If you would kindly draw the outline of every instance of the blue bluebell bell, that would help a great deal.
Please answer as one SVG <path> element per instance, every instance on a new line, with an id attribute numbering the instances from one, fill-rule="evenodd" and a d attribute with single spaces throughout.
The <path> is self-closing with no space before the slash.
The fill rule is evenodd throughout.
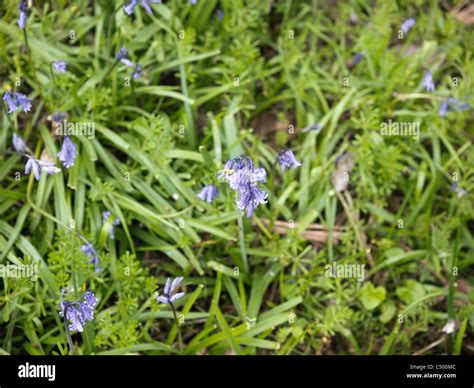
<path id="1" fill-rule="evenodd" d="M 128 49 L 124 47 L 121 47 L 118 51 L 116 55 L 116 59 L 121 61 L 128 58 Z"/>
<path id="2" fill-rule="evenodd" d="M 164 294 L 156 296 L 156 300 L 162 303 L 167 304 L 173 303 L 185 295 L 185 292 L 181 292 L 177 293 L 176 290 L 179 286 L 183 279 L 183 277 L 176 277 L 172 283 L 170 278 L 167 278 L 163 293 Z"/>
<path id="3" fill-rule="evenodd" d="M 209 203 L 212 203 L 217 196 L 219 192 L 217 187 L 214 185 L 206 185 L 201 191 L 201 192 L 197 194 L 197 197 Z"/>
<path id="4" fill-rule="evenodd" d="M 142 65 L 138 64 L 134 64 L 128 57 L 128 50 L 123 47 L 119 49 L 119 50 L 116 57 L 122 64 L 126 66 L 134 69 L 133 75 L 132 75 L 135 80 L 139 78 L 143 73 Z"/>
<path id="5" fill-rule="evenodd" d="M 18 19 L 17 18 L 17 23 L 20 29 L 25 29 L 26 25 L 26 22 L 28 14 L 28 6 L 26 1 L 22 1 L 19 6 L 20 13 Z"/>
<path id="6" fill-rule="evenodd" d="M 429 69 L 426 69 L 425 74 L 422 81 L 422 85 L 426 90 L 426 91 L 430 92 L 434 91 L 435 87 L 431 72 L 430 71 Z"/>
<path id="7" fill-rule="evenodd" d="M 61 171 L 53 162 L 46 161 L 42 160 L 38 160 L 28 155 L 28 160 L 25 166 L 25 174 L 28 175 L 33 172 L 35 178 L 38 182 L 40 178 L 40 172 L 43 171 L 51 175 L 55 174 Z"/>
<path id="8" fill-rule="evenodd" d="M 56 61 L 51 63 L 54 70 L 58 73 L 65 74 L 67 70 L 67 63 L 64 61 Z"/>
<path id="9" fill-rule="evenodd" d="M 364 58 L 364 54 L 362 53 L 357 53 L 353 56 L 352 61 L 352 67 L 354 67 Z"/>
<path id="10" fill-rule="evenodd" d="M 222 21 L 224 17 L 224 13 L 222 9 L 220 8 L 218 8 L 215 14 L 216 18 L 220 21 Z"/>
<path id="11" fill-rule="evenodd" d="M 68 169 L 74 165 L 75 159 L 77 154 L 77 150 L 76 145 L 70 138 L 69 136 L 65 136 L 63 142 L 60 152 L 57 155 L 59 159 L 62 163 L 64 167 Z"/>
<path id="12" fill-rule="evenodd" d="M 83 301 L 78 300 L 73 302 L 65 301 L 61 301 L 61 307 L 60 316 L 65 317 L 70 322 L 69 329 L 72 331 L 83 332 L 85 326 L 87 321 L 92 321 L 94 318 L 95 307 L 99 304 L 97 299 L 91 291 L 86 291 Z"/>
<path id="13" fill-rule="evenodd" d="M 247 218 L 251 218 L 253 215 L 255 210 L 259 204 L 263 204 L 267 203 L 267 193 L 262 190 L 255 184 L 248 184 L 246 188 L 240 190 L 237 205 L 238 209 L 245 212 Z"/>
<path id="14" fill-rule="evenodd" d="M 468 103 L 459 101 L 458 99 L 451 97 L 449 97 L 449 98 L 442 102 L 439 109 L 439 113 L 438 111 L 440 117 L 445 117 L 447 113 L 448 112 L 453 111 L 457 111 L 457 112 L 471 109 L 473 107 Z"/>
<path id="15" fill-rule="evenodd" d="M 8 105 L 8 113 L 12 113 L 16 111 L 21 107 L 24 113 L 29 112 L 32 106 L 32 99 L 23 94 L 15 92 L 6 91 L 4 94 L 3 99 Z"/>
<path id="16" fill-rule="evenodd" d="M 56 124 L 60 124 L 61 123 L 66 119 L 66 115 L 59 111 L 56 111 L 51 117 L 52 121 Z"/>
<path id="17" fill-rule="evenodd" d="M 278 161 L 283 171 L 287 168 L 295 169 L 296 168 L 302 165 L 301 164 L 297 159 L 291 150 L 283 150 L 278 156 Z"/>
<path id="18" fill-rule="evenodd" d="M 402 33 L 407 34 L 411 28 L 415 25 L 415 20 L 414 18 L 410 18 L 408 19 L 407 19 L 402 23 L 400 29 L 404 32 Z"/>
<path id="19" fill-rule="evenodd" d="M 228 183 L 231 189 L 237 191 L 237 206 L 239 210 L 244 210 L 248 218 L 252 217 L 255 209 L 259 205 L 267 202 L 267 193 L 262 190 L 258 187 L 258 183 L 262 183 L 266 182 L 266 171 L 262 168 L 255 168 L 251 159 L 245 155 L 241 155 L 226 162 L 224 169 L 218 172 L 218 178 Z"/>
<path id="20" fill-rule="evenodd" d="M 26 143 L 23 138 L 22 138 L 14 133 L 13 136 L 13 146 L 16 152 L 20 152 L 21 153 L 25 152 L 27 147 Z"/>
<path id="21" fill-rule="evenodd" d="M 129 16 L 133 14 L 137 5 L 138 5 L 138 0 L 131 0 L 129 4 L 124 5 L 124 12 Z M 140 2 L 142 6 L 146 11 L 147 13 L 151 14 L 153 13 L 149 3 L 156 4 L 158 4 L 162 2 L 162 0 L 141 0 Z"/>
<path id="22" fill-rule="evenodd" d="M 89 256 L 90 260 L 87 264 L 93 264 L 94 266 L 95 272 L 99 272 L 102 271 L 102 267 L 101 269 L 99 265 L 100 264 L 99 257 L 96 250 L 95 249 L 94 245 L 89 242 L 81 246 L 81 250 L 88 256 Z"/>
<path id="23" fill-rule="evenodd" d="M 136 64 L 133 75 L 133 77 L 135 80 L 139 78 L 140 78 L 143 73 L 142 66 L 140 64 Z"/>
<path id="24" fill-rule="evenodd" d="M 109 232 L 110 239 L 114 239 L 115 237 L 114 230 L 114 226 L 116 226 L 120 224 L 120 219 L 116 218 L 115 218 L 112 224 L 110 225 Z M 104 211 L 102 214 L 102 220 L 103 224 L 105 224 L 110 216 L 111 216 L 111 212 L 109 211 Z"/>

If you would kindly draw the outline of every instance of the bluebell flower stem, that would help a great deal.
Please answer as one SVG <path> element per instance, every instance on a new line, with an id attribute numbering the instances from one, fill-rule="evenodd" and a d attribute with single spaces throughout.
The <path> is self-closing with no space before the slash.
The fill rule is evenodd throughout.
<path id="1" fill-rule="evenodd" d="M 248 264 L 247 254 L 245 244 L 245 240 L 243 222 L 242 212 L 239 210 L 237 210 L 238 218 L 239 237 L 241 256 L 241 260 L 243 268 L 243 270 L 246 274 L 249 271 Z"/>
<path id="2" fill-rule="evenodd" d="M 170 304 L 173 314 L 175 322 L 177 329 L 178 335 L 179 347 L 182 352 L 183 349 L 183 342 L 180 327 L 179 322 L 177 316 L 176 310 L 172 302 L 168 303 Z"/>

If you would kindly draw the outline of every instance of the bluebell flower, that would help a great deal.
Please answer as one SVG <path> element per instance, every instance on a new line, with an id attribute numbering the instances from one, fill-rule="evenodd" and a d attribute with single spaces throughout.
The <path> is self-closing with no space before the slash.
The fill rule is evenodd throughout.
<path id="1" fill-rule="evenodd" d="M 435 88 L 435 87 L 432 76 L 430 70 L 426 69 L 426 71 L 422 81 L 422 86 L 429 92 L 433 92 Z"/>
<path id="2" fill-rule="evenodd" d="M 109 233 L 110 239 L 114 239 L 115 238 L 114 231 L 114 226 L 116 226 L 120 224 L 120 219 L 116 218 L 113 222 L 111 226 L 110 224 Z M 110 216 L 111 216 L 111 212 L 109 211 L 104 211 L 102 214 L 102 218 L 103 224 L 105 224 Z"/>
<path id="3" fill-rule="evenodd" d="M 95 272 L 99 272 L 103 270 L 100 268 L 99 263 L 99 258 L 97 253 L 93 244 L 89 242 L 89 243 L 85 244 L 81 246 L 81 250 L 88 256 L 89 256 L 90 260 L 87 264 L 93 264 L 94 266 Z"/>
<path id="4" fill-rule="evenodd" d="M 21 107 L 24 113 L 29 112 L 32 106 L 32 99 L 23 94 L 15 92 L 6 91 L 4 94 L 3 99 L 7 104 L 9 109 L 7 113 L 11 113 L 17 111 Z"/>
<path id="5" fill-rule="evenodd" d="M 119 50 L 116 57 L 122 64 L 126 66 L 134 69 L 133 75 L 132 75 L 135 80 L 139 78 L 143 73 L 142 66 L 139 64 L 135 64 L 129 59 L 128 58 L 128 50 L 123 47 L 119 49 Z"/>
<path id="6" fill-rule="evenodd" d="M 64 167 L 68 169 L 74 165 L 75 160 L 77 153 L 76 144 L 71 140 L 69 136 L 65 136 L 63 142 L 60 152 L 57 155 L 59 159 L 62 163 Z"/>
<path id="7" fill-rule="evenodd" d="M 122 61 L 120 60 L 127 59 L 128 55 L 128 49 L 124 47 L 121 47 L 118 51 L 116 55 L 116 59 Z"/>
<path id="8" fill-rule="evenodd" d="M 74 166 L 74 162 L 76 159 L 77 151 L 76 146 L 69 136 L 65 136 L 63 142 L 61 149 L 62 150 L 58 152 L 58 157 L 64 167 L 69 168 L 73 167 Z"/>
<path id="9" fill-rule="evenodd" d="M 217 196 L 219 192 L 217 187 L 214 185 L 206 185 L 201 191 L 201 192 L 197 194 L 197 197 L 209 203 L 212 203 Z"/>
<path id="10" fill-rule="evenodd" d="M 457 194 L 458 198 L 459 198 L 463 197 L 467 195 L 467 191 L 464 189 L 459 187 L 458 182 L 453 182 L 450 187 L 451 191 Z"/>
<path id="11" fill-rule="evenodd" d="M 13 146 L 16 152 L 20 152 L 21 153 L 25 152 L 25 151 L 27 147 L 26 143 L 23 138 L 22 138 L 14 133 L 13 136 Z"/>
<path id="12" fill-rule="evenodd" d="M 197 4 L 197 0 L 189 0 L 190 4 L 194 5 Z"/>
<path id="13" fill-rule="evenodd" d="M 163 294 L 157 296 L 156 300 L 162 303 L 167 304 L 173 303 L 185 295 L 185 292 L 176 293 L 176 290 L 179 286 L 183 279 L 183 277 L 176 277 L 172 283 L 168 277 L 164 289 Z"/>
<path id="14" fill-rule="evenodd" d="M 441 117 L 445 117 L 448 111 L 458 111 L 468 110 L 472 108 L 472 106 L 468 103 L 464 102 L 464 103 L 455 98 L 451 97 L 449 97 L 449 98 L 441 103 L 439 110 L 439 116 Z"/>
<path id="15" fill-rule="evenodd" d="M 40 177 L 40 169 L 39 164 L 37 160 L 31 157 L 29 157 L 25 166 L 25 174 L 28 175 L 30 174 L 30 171 L 32 171 L 36 180 L 39 181 Z"/>
<path id="16" fill-rule="evenodd" d="M 51 175 L 55 174 L 61 171 L 59 168 L 57 168 L 53 162 L 46 161 L 42 160 L 38 160 L 28 155 L 28 160 L 25 166 L 25 174 L 28 175 L 33 172 L 35 178 L 38 182 L 40 178 L 40 172 L 43 171 Z"/>
<path id="17" fill-rule="evenodd" d="M 414 18 L 410 18 L 406 20 L 401 24 L 400 30 L 401 29 L 405 35 L 406 34 L 407 34 L 410 29 L 415 25 L 415 20 Z"/>
<path id="18" fill-rule="evenodd" d="M 363 53 L 357 53 L 353 56 L 352 61 L 352 67 L 354 67 L 363 59 L 364 55 Z"/>
<path id="19" fill-rule="evenodd" d="M 301 163 L 297 160 L 295 156 L 291 150 L 283 150 L 278 156 L 278 161 L 283 171 L 287 168 L 295 169 L 297 167 L 301 166 Z"/>
<path id="20" fill-rule="evenodd" d="M 51 117 L 52 121 L 56 124 L 60 124 L 61 123 L 66 119 L 66 115 L 59 111 L 56 111 Z"/>
<path id="21" fill-rule="evenodd" d="M 237 206 L 239 210 L 245 210 L 247 218 L 252 217 L 255 209 L 260 203 L 266 203 L 267 195 L 264 191 L 258 188 L 257 184 L 266 182 L 266 171 L 262 168 L 255 168 L 251 159 L 244 155 L 242 155 L 226 162 L 223 170 L 219 171 L 218 178 L 228 183 L 231 189 L 237 191 Z"/>
<path id="22" fill-rule="evenodd" d="M 51 63 L 54 70 L 58 73 L 65 74 L 67 70 L 67 63 L 64 61 L 56 61 Z"/>
<path id="23" fill-rule="evenodd" d="M 124 12 L 129 16 L 133 14 L 135 9 L 138 4 L 138 0 L 131 0 L 129 4 L 124 5 Z M 151 14 L 153 13 L 149 3 L 156 4 L 158 4 L 162 2 L 161 0 L 141 0 L 140 2 L 142 6 L 146 11 L 147 13 Z"/>
<path id="24" fill-rule="evenodd" d="M 268 195 L 255 184 L 249 184 L 245 189 L 241 189 L 239 193 L 239 198 L 237 204 L 239 210 L 245 211 L 247 219 L 253 216 L 255 208 L 260 204 L 266 204 Z"/>
<path id="25" fill-rule="evenodd" d="M 222 21 L 224 17 L 224 13 L 222 9 L 219 8 L 219 10 L 218 8 L 215 15 L 216 17 L 219 21 Z"/>
<path id="26" fill-rule="evenodd" d="M 134 74 L 133 72 L 133 77 L 135 80 L 139 78 L 143 73 L 142 66 L 139 64 L 138 63 L 135 67 Z"/>
<path id="27" fill-rule="evenodd" d="M 28 8 L 27 3 L 26 1 L 22 1 L 19 6 L 20 12 L 19 16 L 17 20 L 17 23 L 20 29 L 25 29 L 26 25 L 26 22 L 28 14 Z"/>
<path id="28" fill-rule="evenodd" d="M 447 100 L 446 100 L 441 103 L 438 114 L 439 114 L 439 117 L 445 117 L 447 113 L 449 107 L 448 104 Z"/>
<path id="29" fill-rule="evenodd" d="M 61 307 L 60 316 L 65 317 L 70 322 L 69 329 L 73 331 L 83 332 L 86 322 L 87 321 L 92 321 L 94 318 L 94 314 L 95 308 L 98 304 L 98 300 L 91 291 L 86 291 L 83 301 L 78 300 L 73 302 L 65 301 L 61 302 Z"/>

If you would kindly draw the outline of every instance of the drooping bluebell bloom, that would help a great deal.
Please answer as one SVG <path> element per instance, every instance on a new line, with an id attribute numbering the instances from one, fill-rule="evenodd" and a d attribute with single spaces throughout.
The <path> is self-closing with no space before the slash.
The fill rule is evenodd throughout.
<path id="1" fill-rule="evenodd" d="M 111 226 L 110 224 L 109 233 L 110 239 L 114 239 L 115 238 L 114 231 L 114 226 L 116 226 L 120 224 L 120 219 L 116 218 L 113 222 Z M 111 216 L 111 212 L 109 211 L 104 211 L 102 214 L 102 218 L 103 224 L 105 224 L 110 216 Z"/>
<path id="2" fill-rule="evenodd" d="M 237 204 L 239 210 L 245 211 L 247 219 L 253 216 L 255 210 L 259 204 L 263 204 L 267 203 L 267 193 L 262 190 L 255 184 L 250 184 L 244 189 L 240 190 L 239 194 L 239 198 Z"/>
<path id="3" fill-rule="evenodd" d="M 183 279 L 183 277 L 176 277 L 172 283 L 170 278 L 167 279 L 164 289 L 163 294 L 156 297 L 156 300 L 162 303 L 167 304 L 173 303 L 185 295 L 185 292 L 176 293 L 176 290 L 179 286 Z"/>
<path id="4" fill-rule="evenodd" d="M 146 11 L 147 13 L 151 14 L 153 13 L 149 3 L 156 4 L 158 4 L 162 2 L 162 0 L 141 0 L 140 2 L 142 6 Z M 124 12 L 129 16 L 133 14 L 135 9 L 138 4 L 138 0 L 131 0 L 129 4 L 124 5 Z"/>
<path id="5" fill-rule="evenodd" d="M 451 191 L 457 194 L 458 198 L 459 198 L 463 197 L 467 195 L 467 191 L 464 189 L 459 187 L 459 186 L 458 182 L 453 182 L 450 187 Z"/>
<path id="6" fill-rule="evenodd" d="M 283 150 L 278 156 L 278 161 L 283 171 L 287 168 L 295 169 L 296 168 L 302 165 L 301 164 L 297 159 L 291 150 Z"/>
<path id="7" fill-rule="evenodd" d="M 121 61 L 121 60 L 129 58 L 128 57 L 128 49 L 124 47 L 121 47 L 118 51 L 116 55 L 116 59 Z"/>
<path id="8" fill-rule="evenodd" d="M 67 70 L 67 63 L 64 61 L 56 61 L 51 63 L 54 70 L 58 73 L 63 74 L 65 74 Z"/>
<path id="9" fill-rule="evenodd" d="M 189 0 L 190 4 L 194 5 L 197 4 L 197 0 Z"/>
<path id="10" fill-rule="evenodd" d="M 66 115 L 59 111 L 56 111 L 51 117 L 52 121 L 56 124 L 60 124 L 61 123 L 65 120 L 66 116 Z"/>
<path id="11" fill-rule="evenodd" d="M 95 272 L 99 272 L 103 270 L 100 268 L 99 263 L 99 258 L 94 246 L 92 243 L 88 242 L 88 243 L 81 246 L 81 250 L 88 256 L 89 256 L 90 260 L 87 264 L 93 264 L 95 269 Z"/>
<path id="12" fill-rule="evenodd" d="M 363 53 L 357 53 L 353 56 L 352 61 L 352 67 L 354 67 L 363 59 L 364 55 Z"/>
<path id="13" fill-rule="evenodd" d="M 216 18 L 220 21 L 222 21 L 224 17 L 224 13 L 222 9 L 220 8 L 218 8 L 215 14 Z"/>
<path id="14" fill-rule="evenodd" d="M 28 175 L 30 174 L 30 171 L 32 171 L 36 180 L 39 181 L 40 177 L 40 169 L 39 164 L 37 160 L 31 157 L 29 157 L 25 166 L 25 174 Z"/>
<path id="15" fill-rule="evenodd" d="M 401 29 L 405 35 L 406 34 L 407 34 L 410 29 L 415 25 L 415 20 L 414 18 L 410 18 L 406 20 L 401 24 L 400 30 Z"/>
<path id="16" fill-rule="evenodd" d="M 86 322 L 87 321 L 92 321 L 94 318 L 94 314 L 95 308 L 98 304 L 98 300 L 91 291 L 86 291 L 83 301 L 78 300 L 73 302 L 65 301 L 61 302 L 61 307 L 60 316 L 65 317 L 70 322 L 69 329 L 73 331 L 83 332 Z"/>
<path id="17" fill-rule="evenodd" d="M 254 211 L 257 206 L 262 203 L 266 203 L 267 195 L 264 191 L 258 188 L 258 183 L 262 183 L 266 182 L 266 171 L 262 168 L 254 168 L 254 164 L 250 158 L 244 155 L 242 155 L 226 162 L 223 170 L 219 171 L 218 178 L 228 183 L 230 188 L 237 191 L 237 206 L 239 210 L 245 210 L 247 218 L 252 217 Z"/>
<path id="18" fill-rule="evenodd" d="M 74 165 L 75 160 L 77 153 L 76 144 L 71 140 L 69 136 L 65 136 L 63 142 L 62 147 L 60 151 L 57 155 L 59 159 L 66 168 L 68 169 Z"/>
<path id="19" fill-rule="evenodd" d="M 19 6 L 20 12 L 19 16 L 17 20 L 17 23 L 20 29 L 25 29 L 26 25 L 26 22 L 28 14 L 28 8 L 27 3 L 26 1 L 22 1 Z"/>
<path id="20" fill-rule="evenodd" d="M 13 134 L 13 146 L 16 152 L 20 152 L 21 153 L 25 152 L 25 151 L 27 147 L 26 143 L 23 138 L 22 138 L 14 133 Z"/>
<path id="21" fill-rule="evenodd" d="M 439 117 L 443 117 L 442 118 L 446 116 L 448 109 L 449 108 L 447 100 L 446 100 L 441 103 L 438 114 L 439 114 Z"/>
<path id="22" fill-rule="evenodd" d="M 25 174 L 28 175 L 33 172 L 35 178 L 38 182 L 40 178 L 40 172 L 43 171 L 51 175 L 55 174 L 61 171 L 59 168 L 57 168 L 53 162 L 46 161 L 42 160 L 38 160 L 28 155 L 28 160 L 25 166 Z"/>
<path id="23" fill-rule="evenodd" d="M 15 92 L 6 91 L 4 94 L 3 99 L 7 104 L 9 109 L 7 113 L 11 113 L 17 111 L 21 107 L 24 113 L 29 112 L 32 106 L 32 99 L 23 94 Z"/>
<path id="24" fill-rule="evenodd" d="M 139 64 L 138 63 L 135 67 L 134 74 L 133 72 L 133 77 L 135 80 L 139 78 L 140 78 L 143 73 L 142 66 Z"/>
<path id="25" fill-rule="evenodd" d="M 449 98 L 441 103 L 439 110 L 439 116 L 441 117 L 445 117 L 447 113 L 447 112 L 452 111 L 458 111 L 457 112 L 470 109 L 473 107 L 468 103 L 464 102 L 464 103 L 455 98 L 451 97 L 449 97 Z"/>
<path id="26" fill-rule="evenodd" d="M 219 192 L 217 187 L 214 185 L 206 185 L 201 191 L 201 192 L 197 194 L 197 197 L 209 203 L 212 203 L 217 196 Z"/>
<path id="27" fill-rule="evenodd" d="M 123 48 L 120 48 L 117 54 L 116 58 L 124 65 L 134 69 L 133 75 L 132 75 L 135 80 L 139 78 L 143 73 L 142 67 L 139 63 L 135 65 L 129 58 L 128 60 L 128 51 L 126 48 L 122 47 Z"/>
<path id="28" fill-rule="evenodd" d="M 432 76 L 432 75 L 429 69 L 426 69 L 426 71 L 422 81 L 422 86 L 429 92 L 433 92 L 435 88 L 434 82 Z"/>

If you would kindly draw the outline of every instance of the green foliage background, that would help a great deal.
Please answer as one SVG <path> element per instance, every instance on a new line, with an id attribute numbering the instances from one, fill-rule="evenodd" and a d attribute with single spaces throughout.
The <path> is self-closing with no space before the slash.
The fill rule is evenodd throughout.
<path id="1" fill-rule="evenodd" d="M 7 0 L 0 5 L 0 78 L 3 90 L 16 89 L 34 99 L 32 112 L 0 116 L 0 264 L 39 264 L 39 280 L 5 278 L 0 281 L 0 352 L 10 354 L 68 354 L 64 325 L 59 314 L 59 289 L 76 284 L 78 290 L 92 289 L 99 300 L 96 315 L 83 334 L 72 335 L 79 354 L 352 354 L 473 353 L 473 191 L 474 193 L 473 110 L 437 116 L 441 101 L 449 96 L 472 103 L 474 68 L 472 26 L 459 20 L 453 2 L 417 1 L 339 1 L 201 0 L 194 6 L 183 0 L 154 5 L 151 17 L 139 5 L 133 18 L 122 13 L 123 1 L 33 1 L 27 24 L 28 52 L 22 32 L 17 26 L 18 2 Z M 244 222 L 249 271 L 236 267 L 241 261 L 234 194 L 221 184 L 219 198 L 212 206 L 195 197 L 204 185 L 217 182 L 216 173 L 228 159 L 244 152 L 268 171 L 268 204 L 259 207 L 253 219 Z M 38 157 L 46 149 L 53 157 L 59 150 L 61 140 L 54 137 L 48 117 L 57 110 L 68 113 L 70 121 L 95 122 L 95 137 L 74 136 L 80 152 L 73 168 L 37 181 L 23 174 L 25 159 L 12 152 L 12 132 L 20 133 Z M 170 308 L 155 301 L 167 277 L 183 275 L 187 295 L 177 303 L 185 346 L 180 350 Z M 355 161 L 347 193 L 336 193 L 331 182 L 337 156 L 349 151 Z M 366 281 L 325 277 L 325 265 L 333 262 L 366 264 Z M 421 138 L 380 136 L 380 123 L 388 120 L 420 122 Z M 130 69 L 118 64 L 109 74 L 119 47 L 128 47 L 131 59 L 143 65 L 145 75 L 130 85 Z M 95 273 L 80 249 L 81 241 L 66 225 L 85 235 L 99 250 L 103 272 Z M 324 225 L 329 235 L 342 226 L 342 237 L 325 243 L 309 241 L 302 232 L 315 223 Z M 275 160 L 283 148 L 292 148 L 303 167 L 282 173 Z M 100 216 L 106 209 L 122 222 L 111 241 Z M 427 94 L 420 85 L 426 66 L 432 71 L 437 90 Z M 60 59 L 68 62 L 68 74 L 52 76 L 49 63 Z M 401 22 L 415 16 L 416 26 L 402 39 L 397 38 Z M 440 330 L 450 318 L 455 319 L 457 331 L 448 336 Z M 455 178 L 468 195 L 460 197 L 449 189 Z M 281 235 L 274 229 L 276 221 L 295 223 Z M 301 130 L 316 122 L 323 125 L 321 132 Z M 363 60 L 354 68 L 350 58 L 363 51 Z M 217 8 L 223 11 L 223 20 L 216 18 Z"/>

